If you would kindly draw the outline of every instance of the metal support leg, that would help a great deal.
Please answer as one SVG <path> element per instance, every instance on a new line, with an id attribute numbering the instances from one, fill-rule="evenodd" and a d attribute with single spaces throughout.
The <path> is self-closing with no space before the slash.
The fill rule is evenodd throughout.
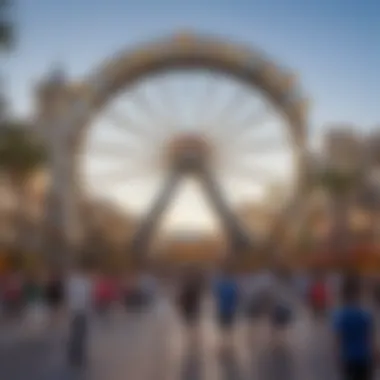
<path id="1" fill-rule="evenodd" d="M 203 184 L 205 191 L 209 198 L 211 204 L 219 215 L 225 230 L 228 235 L 228 239 L 230 245 L 229 249 L 233 252 L 243 252 L 251 246 L 251 241 L 236 217 L 223 198 L 218 185 L 211 173 L 203 171 L 200 176 L 201 183 Z"/>
<path id="2" fill-rule="evenodd" d="M 147 254 L 152 235 L 168 204 L 173 195 L 181 176 L 181 172 L 173 171 L 168 179 L 165 183 L 157 198 L 153 203 L 152 207 L 143 220 L 132 241 L 131 250 L 132 253 L 138 261 L 144 259 Z"/>

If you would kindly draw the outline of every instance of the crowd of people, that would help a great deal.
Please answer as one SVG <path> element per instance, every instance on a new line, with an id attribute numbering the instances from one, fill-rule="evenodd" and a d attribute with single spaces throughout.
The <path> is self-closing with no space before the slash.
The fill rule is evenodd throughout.
<path id="1" fill-rule="evenodd" d="M 294 318 L 297 311 L 297 303 L 309 310 L 312 319 L 317 323 L 323 322 L 330 326 L 331 334 L 335 337 L 336 347 L 337 367 L 342 375 L 342 379 L 355 380 L 373 379 L 377 364 L 378 354 L 376 338 L 375 320 L 376 310 L 378 310 L 380 289 L 379 282 L 376 278 L 361 277 L 356 275 L 340 275 L 326 276 L 319 273 L 312 276 L 290 276 L 284 273 L 253 275 L 237 279 L 236 275 L 227 270 L 221 273 L 214 280 L 213 289 L 219 326 L 224 337 L 223 344 L 231 342 L 231 336 L 236 320 L 242 311 L 250 320 L 266 315 L 272 323 L 274 333 L 285 331 Z M 193 331 L 199 319 L 201 302 L 204 285 L 198 275 L 191 275 L 184 281 L 180 295 L 179 307 L 185 324 Z"/>
<path id="2" fill-rule="evenodd" d="M 299 304 L 307 308 L 316 321 L 323 320 L 329 322 L 336 337 L 339 363 L 346 379 L 371 379 L 377 355 L 375 336 L 375 318 L 369 303 L 363 304 L 363 295 L 372 294 L 373 305 L 378 304 L 380 291 L 377 282 L 368 283 L 356 276 L 339 276 L 327 277 L 321 274 L 311 275 L 297 275 L 284 272 L 267 272 L 244 275 L 234 273 L 228 268 L 212 274 L 193 269 L 189 269 L 170 279 L 147 274 L 135 276 L 114 277 L 92 272 L 85 268 L 79 268 L 64 277 L 60 272 L 44 276 L 25 277 L 18 273 L 11 273 L 1 279 L 0 292 L 1 314 L 3 320 L 15 320 L 26 317 L 36 320 L 43 313 L 53 326 L 65 314 L 70 326 L 67 342 L 67 356 L 71 365 L 81 367 L 85 363 L 89 324 L 89 318 L 93 311 L 101 319 L 106 321 L 112 306 L 117 303 L 134 309 L 153 304 L 157 294 L 169 298 L 179 315 L 190 337 L 196 336 L 202 313 L 202 304 L 205 297 L 214 299 L 216 321 L 221 331 L 223 348 L 229 345 L 237 319 L 243 315 L 250 321 L 265 316 L 269 318 L 275 331 L 284 331 L 294 318 Z M 336 309 L 331 317 L 328 312 Z M 167 291 L 169 287 L 173 292 Z"/>
<path id="3" fill-rule="evenodd" d="M 41 275 L 25 276 L 18 272 L 14 271 L 0 276 L 0 317 L 4 320 L 16 320 L 36 308 L 44 306 L 54 313 L 55 310 L 62 308 L 64 301 L 71 298 L 67 296 L 71 287 L 78 289 L 82 288 L 84 284 L 77 284 L 72 278 L 72 276 L 65 276 L 61 273 L 56 273 L 45 275 Z M 142 303 L 144 296 L 150 293 L 149 285 L 144 277 L 141 278 L 138 284 L 132 276 L 121 278 L 113 276 L 86 271 L 86 277 L 91 284 L 91 306 L 100 314 L 105 314 L 110 305 L 117 300 L 122 300 L 127 304 L 135 304 Z M 137 287 L 142 290 L 138 293 L 136 290 Z M 74 281 L 74 285 L 70 284 Z"/>

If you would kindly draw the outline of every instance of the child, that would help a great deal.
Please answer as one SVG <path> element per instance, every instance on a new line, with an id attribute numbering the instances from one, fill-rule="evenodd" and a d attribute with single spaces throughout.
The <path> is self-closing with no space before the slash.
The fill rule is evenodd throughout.
<path id="1" fill-rule="evenodd" d="M 360 303 L 361 289 L 361 285 L 359 279 L 355 277 L 345 278 L 342 289 L 342 295 L 343 306 L 338 310 L 334 316 L 334 331 L 336 336 L 338 353 L 339 359 L 343 373 L 343 378 L 353 380 L 368 380 L 373 378 L 373 366 L 375 350 L 374 349 L 374 322 L 373 317 L 370 312 L 366 311 Z"/>

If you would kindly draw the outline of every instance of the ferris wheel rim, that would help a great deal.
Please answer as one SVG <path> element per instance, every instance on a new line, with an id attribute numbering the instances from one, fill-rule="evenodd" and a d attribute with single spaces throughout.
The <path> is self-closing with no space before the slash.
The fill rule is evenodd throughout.
<path id="1" fill-rule="evenodd" d="M 305 99 L 295 83 L 284 85 L 290 74 L 262 55 L 243 46 L 213 38 L 208 38 L 204 36 L 186 36 L 178 36 L 144 45 L 123 53 L 96 70 L 83 82 L 90 105 L 89 112 L 90 119 L 84 124 L 90 124 L 93 117 L 98 115 L 122 90 L 127 90 L 136 83 L 153 74 L 180 69 L 190 70 L 197 69 L 204 69 L 225 74 L 240 82 L 247 84 L 253 89 L 259 91 L 282 115 L 282 119 L 286 121 L 285 129 L 289 132 L 290 140 L 290 147 L 294 152 L 302 150 L 306 144 L 306 132 Z M 270 74 L 277 78 L 274 82 L 270 80 Z M 82 131 L 88 129 L 82 127 Z"/>
<path id="2" fill-rule="evenodd" d="M 260 52 L 250 49 L 245 46 L 213 37 L 194 34 L 177 34 L 124 51 L 96 69 L 84 81 L 82 87 L 89 103 L 91 116 L 95 116 L 114 98 L 123 90 L 127 88 L 137 81 L 151 74 L 176 69 L 205 69 L 222 72 L 260 91 L 283 115 L 289 127 L 293 149 L 302 150 L 307 143 L 306 138 L 307 122 L 306 118 L 307 108 L 307 101 L 291 73 L 267 58 Z M 85 124 L 90 124 L 88 119 Z"/>

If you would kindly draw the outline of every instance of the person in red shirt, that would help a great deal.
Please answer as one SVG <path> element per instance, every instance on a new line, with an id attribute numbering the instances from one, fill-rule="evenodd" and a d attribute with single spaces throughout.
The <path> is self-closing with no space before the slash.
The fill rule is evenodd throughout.
<path id="1" fill-rule="evenodd" d="M 20 276 L 16 273 L 12 273 L 6 278 L 4 285 L 4 293 L 3 295 L 4 299 L 4 303 L 6 315 L 10 317 L 17 317 L 21 311 L 22 305 L 22 282 Z"/>
<path id="2" fill-rule="evenodd" d="M 328 305 L 328 293 L 325 279 L 323 275 L 318 274 L 314 282 L 311 287 L 310 292 L 310 300 L 313 313 L 316 318 L 323 317 L 327 309 Z"/>
<path id="3" fill-rule="evenodd" d="M 98 315 L 105 319 L 106 319 L 109 313 L 110 307 L 113 300 L 115 296 L 114 285 L 111 279 L 104 275 L 100 275 L 96 281 L 95 290 L 95 302 L 96 310 L 98 311 Z"/>

